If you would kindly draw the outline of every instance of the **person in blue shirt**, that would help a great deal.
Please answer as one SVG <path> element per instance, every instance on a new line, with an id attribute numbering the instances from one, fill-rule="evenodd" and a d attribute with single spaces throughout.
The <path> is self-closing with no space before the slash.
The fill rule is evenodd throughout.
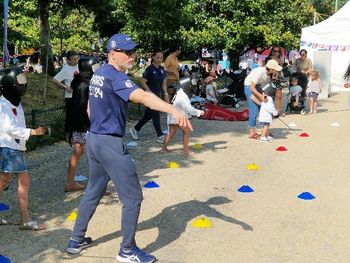
<path id="1" fill-rule="evenodd" d="M 143 87 L 145 91 L 154 93 L 156 96 L 161 97 L 162 90 L 164 95 L 164 100 L 169 104 L 169 97 L 167 92 L 166 79 L 166 74 L 163 67 L 160 65 L 163 60 L 163 53 L 159 50 L 157 50 L 152 53 L 152 64 L 147 67 L 143 74 L 141 82 Z M 159 142 L 163 143 L 164 139 L 164 135 L 161 128 L 160 123 L 160 116 L 159 111 L 156 111 L 149 108 L 146 108 L 143 115 L 136 125 L 132 128 L 130 128 L 130 132 L 134 140 L 139 140 L 139 132 L 142 128 L 148 121 L 152 119 L 154 128 L 155 128 Z"/>
<path id="2" fill-rule="evenodd" d="M 115 34 L 107 41 L 108 62 L 95 72 L 90 82 L 89 91 L 90 130 L 87 136 L 87 152 L 89 160 L 89 179 L 85 194 L 80 203 L 78 214 L 68 246 L 67 253 L 76 254 L 92 244 L 92 237 L 85 237 L 89 221 L 93 215 L 100 200 L 103 196 L 108 182 L 112 180 L 120 200 L 123 204 L 121 224 L 122 240 L 120 249 L 116 259 L 122 262 L 150 263 L 156 260 L 154 256 L 139 249 L 136 244 L 135 235 L 142 199 L 142 191 L 135 167 L 123 138 L 125 132 L 128 115 L 128 101 L 142 104 L 151 109 L 169 113 L 173 115 L 181 127 L 189 127 L 192 131 L 192 126 L 185 115 L 177 111 L 175 107 L 163 101 L 151 92 L 146 92 L 138 87 L 124 72 L 132 67 L 136 59 L 135 50 L 138 46 L 129 36 L 122 34 Z"/>

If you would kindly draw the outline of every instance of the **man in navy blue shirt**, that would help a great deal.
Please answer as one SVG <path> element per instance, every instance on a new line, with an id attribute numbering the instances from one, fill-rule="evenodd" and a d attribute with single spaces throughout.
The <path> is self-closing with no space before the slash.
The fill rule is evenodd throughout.
<path id="1" fill-rule="evenodd" d="M 121 247 L 116 259 L 122 262 L 152 263 L 156 258 L 152 255 L 147 253 L 138 248 L 135 241 L 135 235 L 142 198 L 142 191 L 135 167 L 123 138 L 125 132 L 128 113 L 128 101 L 142 104 L 151 109 L 173 114 L 180 126 L 192 128 L 186 116 L 177 111 L 173 106 L 163 101 L 155 95 L 138 88 L 134 82 L 130 80 L 125 71 L 133 66 L 135 59 L 135 50 L 138 46 L 129 36 L 122 34 L 115 34 L 107 41 L 108 62 L 95 72 L 90 82 L 89 93 L 90 131 L 87 136 L 87 150 L 89 161 L 89 179 L 85 194 L 80 203 L 78 215 L 67 250 L 68 253 L 75 254 L 92 244 L 92 239 L 85 236 L 89 222 L 94 213 L 99 202 L 103 196 L 108 182 L 112 180 L 123 206 L 121 223 L 122 237 Z"/>

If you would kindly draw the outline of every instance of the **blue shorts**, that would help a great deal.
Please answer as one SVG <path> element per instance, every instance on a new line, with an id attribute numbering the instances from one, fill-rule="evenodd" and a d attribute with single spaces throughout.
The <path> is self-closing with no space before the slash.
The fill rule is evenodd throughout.
<path id="1" fill-rule="evenodd" d="M 17 173 L 26 172 L 27 170 L 24 159 L 24 152 L 22 151 L 17 150 L 5 147 L 0 147 L 0 171 L 7 173 Z"/>
<path id="2" fill-rule="evenodd" d="M 85 146 L 86 142 L 86 137 L 87 133 L 85 132 L 79 132 L 73 131 L 72 136 L 71 142 L 73 145 L 76 144 L 84 144 Z"/>
<path id="3" fill-rule="evenodd" d="M 309 98 L 311 98 L 315 100 L 317 100 L 318 96 L 318 93 L 314 92 L 310 92 L 309 94 Z"/>
<path id="4" fill-rule="evenodd" d="M 268 122 L 259 122 L 260 125 L 265 126 L 270 126 L 270 123 Z"/>

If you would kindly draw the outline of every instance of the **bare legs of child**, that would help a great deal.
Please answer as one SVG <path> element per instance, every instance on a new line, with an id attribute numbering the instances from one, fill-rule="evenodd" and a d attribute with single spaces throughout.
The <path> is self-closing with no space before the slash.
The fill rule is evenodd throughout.
<path id="1" fill-rule="evenodd" d="M 317 113 L 317 100 L 313 98 L 310 98 L 310 110 L 309 114 L 316 113 Z"/>
<path id="2" fill-rule="evenodd" d="M 266 139 L 269 135 L 269 126 L 268 125 L 264 125 L 262 130 L 261 131 L 261 137 L 266 137 Z"/>
<path id="3" fill-rule="evenodd" d="M 79 161 L 84 152 L 84 144 L 76 143 L 75 145 L 75 149 L 70 159 L 67 177 L 67 182 L 65 186 L 65 192 L 77 191 L 85 189 L 85 185 L 79 184 L 74 181 L 74 176 L 75 176 L 78 164 Z"/>
<path id="4" fill-rule="evenodd" d="M 26 224 L 30 222 L 30 218 L 28 208 L 28 195 L 30 182 L 30 178 L 28 172 L 17 173 L 18 183 L 18 200 L 20 211 L 22 223 Z M 7 185 L 9 181 L 11 174 L 9 173 L 0 173 L 0 197 L 3 191 L 3 187 Z M 26 230 L 42 230 L 45 229 L 45 225 L 41 224 L 37 225 L 35 229 L 33 225 L 26 226 Z"/>
<path id="5" fill-rule="evenodd" d="M 261 137 L 259 139 L 260 141 L 265 142 L 274 141 L 274 139 L 271 135 L 270 137 L 269 126 L 269 124 L 265 124 L 264 123 L 263 128 L 261 131 Z"/>
<path id="6" fill-rule="evenodd" d="M 188 127 L 183 128 L 178 125 L 174 124 L 169 124 L 169 129 L 168 133 L 165 138 L 163 144 L 162 151 L 166 152 L 170 152 L 171 151 L 167 148 L 170 142 L 176 133 L 177 129 L 178 128 L 182 130 L 183 134 L 183 153 L 189 156 L 193 156 L 196 154 L 190 150 L 189 145 L 189 140 L 191 131 L 190 130 Z"/>

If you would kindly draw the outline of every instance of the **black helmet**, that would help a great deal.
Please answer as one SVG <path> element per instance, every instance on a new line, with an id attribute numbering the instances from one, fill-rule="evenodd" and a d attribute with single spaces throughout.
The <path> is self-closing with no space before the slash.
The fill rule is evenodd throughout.
<path id="1" fill-rule="evenodd" d="M 277 88 L 273 81 L 271 81 L 270 79 L 261 84 L 256 86 L 257 91 L 262 94 L 263 92 L 267 95 L 271 97 L 274 97 L 276 92 L 276 88 Z"/>
<path id="2" fill-rule="evenodd" d="M 14 105 L 18 106 L 21 101 L 21 98 L 25 93 L 27 89 L 27 79 L 21 68 L 16 67 L 14 68 L 8 68 L 0 71 L 0 89 L 3 96 Z"/>
<path id="3" fill-rule="evenodd" d="M 78 63 L 79 73 L 89 73 L 91 77 L 95 71 L 98 67 L 96 69 L 94 65 L 99 64 L 99 62 L 98 58 L 94 57 L 83 57 L 79 59 Z"/>

